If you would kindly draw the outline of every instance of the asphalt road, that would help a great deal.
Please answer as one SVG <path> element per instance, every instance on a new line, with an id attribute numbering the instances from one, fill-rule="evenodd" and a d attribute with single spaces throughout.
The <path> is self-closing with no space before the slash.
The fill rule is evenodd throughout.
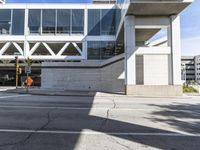
<path id="1" fill-rule="evenodd" d="M 0 150 L 87 150 L 138 150 L 148 149 L 191 150 L 198 150 L 200 146 L 200 97 L 167 98 L 137 98 L 121 96 L 90 97 L 50 96 L 22 95 L 0 92 Z"/>

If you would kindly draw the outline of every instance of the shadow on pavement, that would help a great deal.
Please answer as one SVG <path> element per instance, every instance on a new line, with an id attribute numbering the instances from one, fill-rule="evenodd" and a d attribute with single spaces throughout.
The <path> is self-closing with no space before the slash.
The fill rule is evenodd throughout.
<path id="1" fill-rule="evenodd" d="M 38 126 L 34 126 L 34 116 L 28 113 L 24 114 L 22 110 L 17 110 L 20 111 L 14 114 L 17 116 L 17 113 L 24 116 L 15 120 L 15 123 L 18 124 L 22 123 L 23 117 L 28 118 L 30 117 L 29 122 L 25 124 L 23 128 L 30 129 L 37 131 L 73 131 L 78 134 L 51 134 L 33 133 L 22 135 L 18 138 L 23 140 L 17 140 L 12 138 L 19 136 L 16 132 L 14 136 L 10 135 L 8 139 L 13 142 L 7 142 L 6 139 L 0 139 L 0 148 L 5 150 L 6 149 L 19 149 L 21 150 L 26 149 L 31 149 L 38 150 L 36 149 L 47 150 L 55 150 L 55 145 L 57 146 L 56 150 L 64 149 L 67 150 L 71 150 L 75 149 L 80 137 L 80 132 L 85 129 L 89 129 L 94 131 L 103 132 L 108 134 L 114 137 L 118 137 L 133 142 L 143 144 L 149 146 L 153 148 L 164 149 L 176 149 L 178 146 L 178 149 L 189 149 L 197 146 L 192 142 L 199 140 L 194 137 L 190 137 L 180 136 L 181 137 L 169 136 L 165 137 L 161 136 L 149 136 L 143 135 L 139 136 L 118 134 L 113 133 L 165 133 L 174 134 L 175 132 L 144 126 L 132 123 L 123 122 L 118 120 L 114 120 L 109 118 L 110 109 L 114 109 L 115 105 L 113 101 L 113 107 L 107 109 L 106 116 L 105 118 L 91 115 L 90 114 L 94 99 L 94 97 L 87 97 L 86 101 L 76 101 L 76 99 L 72 101 L 64 102 L 62 104 L 63 107 L 71 107 L 75 108 L 80 106 L 84 109 L 56 109 L 45 111 L 47 120 L 43 125 Z M 148 118 L 154 121 L 160 122 L 164 122 L 176 127 L 183 131 L 192 132 L 200 131 L 199 127 L 197 126 L 200 122 L 196 120 L 200 118 L 197 114 L 193 114 L 193 109 L 194 107 L 199 114 L 200 105 L 177 105 L 150 105 L 154 107 L 159 107 L 167 110 L 157 111 L 153 112 L 154 118 Z M 11 129 L 16 128 L 15 125 L 1 122 L 0 125 L 1 128 Z M 182 118 L 186 118 L 195 119 L 191 122 L 187 122 L 179 121 L 175 118 Z M 157 116 L 174 117 L 171 119 L 158 119 Z M 178 111 L 180 110 L 188 111 L 192 113 L 186 113 L 182 112 L 174 113 L 174 111 Z M 0 119 L 4 115 L 2 110 L 0 113 Z M 127 150 L 128 149 L 135 149 L 129 147 L 125 146 Z M 39 114 L 42 112 L 35 112 L 35 114 Z M 55 105 L 55 100 L 51 102 Z M 123 146 L 123 143 L 117 143 Z"/>
<path id="2" fill-rule="evenodd" d="M 175 104 L 167 105 L 150 105 L 157 108 L 160 110 L 154 110 L 156 111 L 152 112 L 152 115 L 156 117 L 153 118 L 148 118 L 155 122 L 162 122 L 167 124 L 181 131 L 187 132 L 190 133 L 200 133 L 200 103 L 198 104 L 189 104 L 177 103 L 173 103 Z"/>

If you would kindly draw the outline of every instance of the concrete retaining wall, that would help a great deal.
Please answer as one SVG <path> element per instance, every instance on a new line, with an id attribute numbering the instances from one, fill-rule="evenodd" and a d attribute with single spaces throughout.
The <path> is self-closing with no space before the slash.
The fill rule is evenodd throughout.
<path id="1" fill-rule="evenodd" d="M 124 84 L 124 75 L 123 73 L 124 69 L 124 65 L 123 54 L 103 62 L 96 61 L 74 62 L 46 62 L 42 63 L 42 73 L 41 82 L 42 80 L 41 87 L 44 88 L 51 88 L 69 90 L 99 91 L 112 92 L 123 92 L 125 91 Z"/>

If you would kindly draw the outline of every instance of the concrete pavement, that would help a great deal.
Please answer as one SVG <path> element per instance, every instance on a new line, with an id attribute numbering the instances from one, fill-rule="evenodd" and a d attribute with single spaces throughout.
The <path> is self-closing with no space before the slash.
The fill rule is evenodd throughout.
<path id="1" fill-rule="evenodd" d="M 0 92 L 0 149 L 5 150 L 58 150 L 95 150 L 106 150 L 149 149 L 199 149 L 200 143 L 200 102 L 198 97 L 161 98 L 143 98 L 119 96 L 47 96 L 22 94 Z"/>

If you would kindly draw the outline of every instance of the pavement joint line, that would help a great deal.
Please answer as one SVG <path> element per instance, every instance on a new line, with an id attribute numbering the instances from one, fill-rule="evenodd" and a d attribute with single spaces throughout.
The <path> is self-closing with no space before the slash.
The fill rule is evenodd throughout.
<path id="1" fill-rule="evenodd" d="M 86 131 L 74 131 L 56 130 L 23 130 L 5 129 L 0 129 L 0 132 L 15 133 L 35 133 L 52 134 L 72 134 L 76 135 L 76 134 L 93 135 L 102 135 L 106 134 L 111 135 L 116 135 L 133 136 L 167 136 L 184 137 L 200 137 L 200 133 L 170 133 L 166 132 L 164 133 L 148 132 L 144 133 L 146 132 L 108 132 Z"/>
<path id="2" fill-rule="evenodd" d="M 154 111 L 155 109 L 150 109 L 146 108 L 142 109 L 138 108 L 121 108 L 117 107 L 119 108 L 102 107 L 61 107 L 57 106 L 59 107 L 43 106 L 31 106 L 25 105 L 27 106 L 22 106 L 6 105 L 0 105 L 0 108 L 23 108 L 27 109 L 25 108 L 34 109 L 58 109 L 69 110 L 67 109 L 72 110 L 82 110 L 99 109 L 108 110 L 106 109 L 115 110 L 125 110 L 140 111 Z M 189 110 L 175 110 L 172 112 L 182 112 L 191 113 Z M 161 109 L 156 109 L 158 111 L 163 110 Z M 200 114 L 200 112 L 196 112 L 195 113 L 199 114 Z M 193 113 L 194 113 L 194 112 L 191 112 Z"/>

